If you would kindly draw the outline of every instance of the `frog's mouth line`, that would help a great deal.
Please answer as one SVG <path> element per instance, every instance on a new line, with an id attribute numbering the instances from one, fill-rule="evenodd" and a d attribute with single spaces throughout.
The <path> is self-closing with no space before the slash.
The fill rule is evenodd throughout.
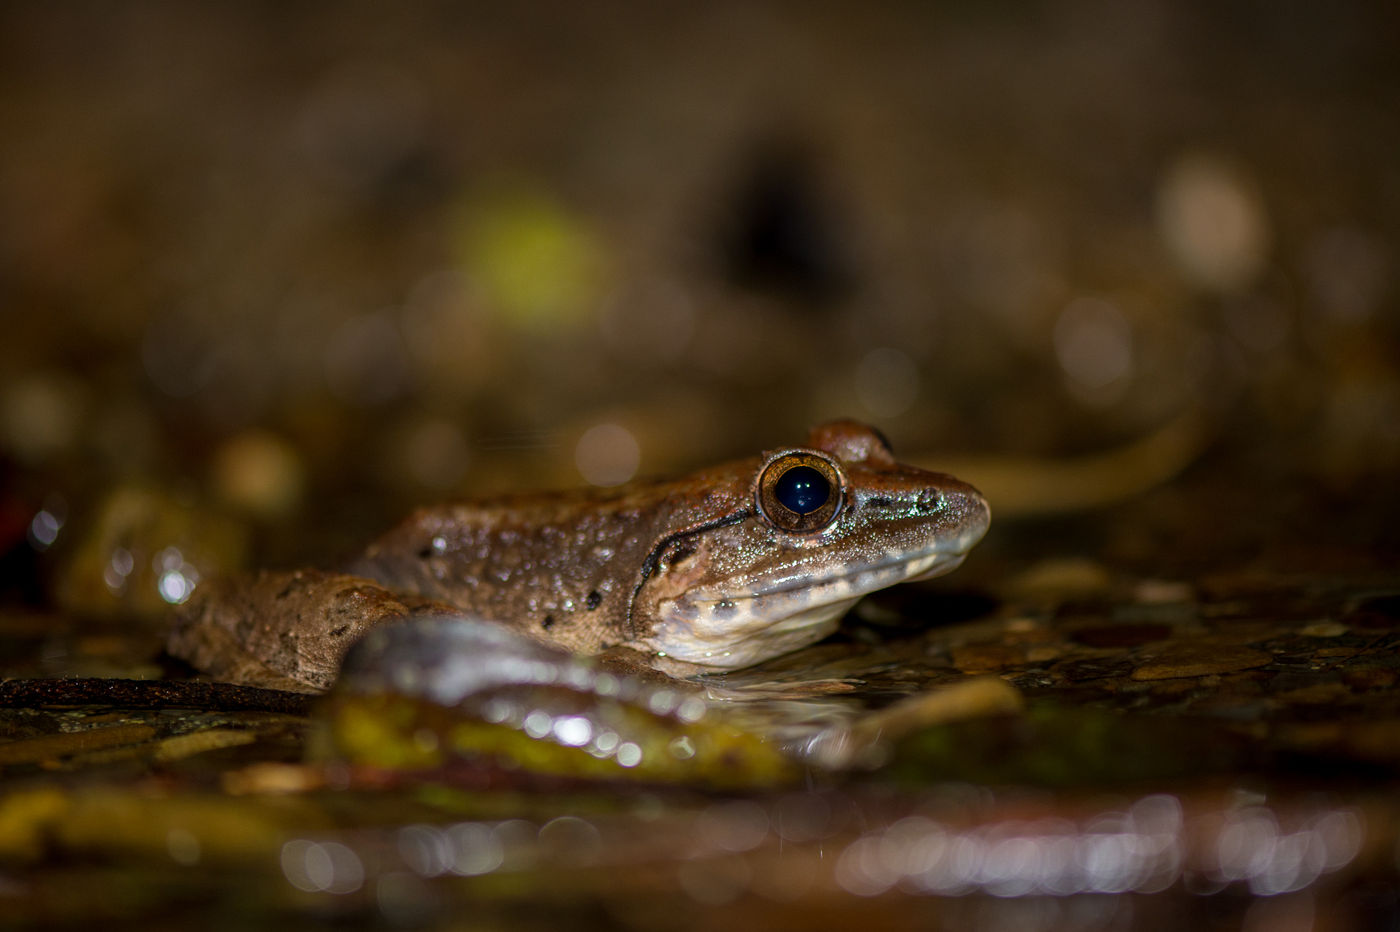
<path id="1" fill-rule="evenodd" d="M 693 589 L 663 603 L 648 631 L 639 631 L 634 611 L 637 597 L 656 570 L 667 547 L 696 533 L 744 521 L 755 513 L 752 509 L 739 509 L 704 524 L 671 534 L 656 543 L 644 563 L 627 610 L 626 623 L 632 642 L 654 652 L 663 663 L 692 671 L 696 667 L 718 671 L 743 668 L 809 645 L 833 632 L 842 616 L 865 594 L 900 583 L 940 576 L 956 568 L 987 530 L 987 510 L 983 503 L 980 514 L 963 517 L 963 534 L 935 541 L 917 553 L 885 554 L 884 558 L 863 564 L 837 561 L 814 570 L 781 576 L 766 584 L 759 578 L 746 585 Z"/>
<path id="2" fill-rule="evenodd" d="M 951 540 L 942 540 L 924 549 L 866 563 L 838 563 L 831 567 L 780 580 L 774 584 L 723 591 L 716 588 L 695 590 L 688 594 L 688 601 L 701 604 L 743 601 L 805 592 L 815 595 L 822 592 L 831 593 L 830 599 L 791 599 L 793 603 L 814 607 L 831 602 L 860 596 L 900 583 L 922 581 L 944 575 L 958 567 L 985 532 L 985 525 Z"/>
<path id="3" fill-rule="evenodd" d="M 842 599 L 856 592 L 862 595 L 899 583 L 921 581 L 943 575 L 958 567 L 966 558 L 967 550 L 932 550 L 914 556 L 902 557 L 856 567 L 828 575 L 815 575 L 787 581 L 771 587 L 736 593 L 713 595 L 693 595 L 692 600 L 699 603 L 738 601 L 805 591 L 811 592 L 834 586 L 842 582 L 885 576 L 884 571 L 895 570 L 927 560 L 929 564 L 907 575 L 891 572 L 889 581 L 880 580 L 869 586 L 853 585 Z M 826 603 L 816 602 L 808 604 L 818 605 Z"/>
<path id="4" fill-rule="evenodd" d="M 843 615 L 864 595 L 898 583 L 930 578 L 954 570 L 965 558 L 967 549 L 944 545 L 938 549 L 858 567 L 842 566 L 840 572 L 785 580 L 773 586 L 744 592 L 692 591 L 671 602 L 649 640 L 652 647 L 670 659 L 715 670 L 738 669 L 807 646 L 833 632 Z"/>

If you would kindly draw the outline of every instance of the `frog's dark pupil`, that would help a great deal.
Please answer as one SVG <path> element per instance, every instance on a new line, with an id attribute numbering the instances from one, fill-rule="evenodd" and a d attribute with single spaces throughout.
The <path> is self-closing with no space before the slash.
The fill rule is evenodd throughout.
<path id="1" fill-rule="evenodd" d="M 774 496 L 781 505 L 798 514 L 805 515 L 820 509 L 827 501 L 830 495 L 830 484 L 826 477 L 818 470 L 808 466 L 795 466 L 782 474 L 774 488 Z"/>

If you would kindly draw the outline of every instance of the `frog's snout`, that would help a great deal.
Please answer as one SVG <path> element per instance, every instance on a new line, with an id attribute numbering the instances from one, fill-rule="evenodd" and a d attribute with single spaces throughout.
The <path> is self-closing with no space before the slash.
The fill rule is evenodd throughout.
<path id="1" fill-rule="evenodd" d="M 942 516 L 943 532 L 954 545 L 946 549 L 950 552 L 964 552 L 973 546 L 985 535 L 990 523 L 990 508 L 988 502 L 976 488 L 960 480 L 944 476 L 938 485 L 930 487 L 920 496 L 920 504 Z"/>
<path id="2" fill-rule="evenodd" d="M 977 543 L 989 528 L 991 515 L 989 503 L 974 487 L 964 484 L 963 490 L 957 493 L 958 503 L 956 507 L 962 514 L 966 515 L 967 531 L 971 536 L 969 545 Z"/>

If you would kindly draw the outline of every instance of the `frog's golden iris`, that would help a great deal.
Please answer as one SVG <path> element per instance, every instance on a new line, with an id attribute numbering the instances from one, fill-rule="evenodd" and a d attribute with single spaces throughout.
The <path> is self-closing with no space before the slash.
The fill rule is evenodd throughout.
<path id="1" fill-rule="evenodd" d="M 783 473 L 774 488 L 776 499 L 794 512 L 805 515 L 814 512 L 827 502 L 831 493 L 831 486 L 820 472 L 808 466 L 796 466 Z"/>
<path id="2" fill-rule="evenodd" d="M 835 461 L 810 451 L 784 451 L 771 458 L 760 471 L 756 491 L 757 504 L 764 517 L 778 529 L 794 533 L 808 533 L 820 531 L 831 525 L 841 510 L 845 482 L 841 469 Z"/>

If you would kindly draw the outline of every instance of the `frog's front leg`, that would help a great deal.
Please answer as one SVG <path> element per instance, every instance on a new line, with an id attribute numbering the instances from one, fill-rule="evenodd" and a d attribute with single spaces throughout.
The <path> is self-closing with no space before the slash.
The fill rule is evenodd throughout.
<path id="1" fill-rule="evenodd" d="M 597 668 L 619 676 L 632 678 L 652 686 L 669 687 L 700 692 L 700 687 L 693 682 L 656 669 L 653 655 L 628 646 L 613 646 L 591 656 L 591 661 Z"/>
<path id="2" fill-rule="evenodd" d="M 263 572 L 251 577 L 229 577 L 201 587 L 193 600 L 180 610 L 167 643 L 167 652 L 216 680 L 307 693 L 322 693 L 334 683 L 347 648 L 373 629 L 419 617 L 454 614 L 458 611 L 447 603 L 393 590 L 362 577 L 316 570 Z"/>

